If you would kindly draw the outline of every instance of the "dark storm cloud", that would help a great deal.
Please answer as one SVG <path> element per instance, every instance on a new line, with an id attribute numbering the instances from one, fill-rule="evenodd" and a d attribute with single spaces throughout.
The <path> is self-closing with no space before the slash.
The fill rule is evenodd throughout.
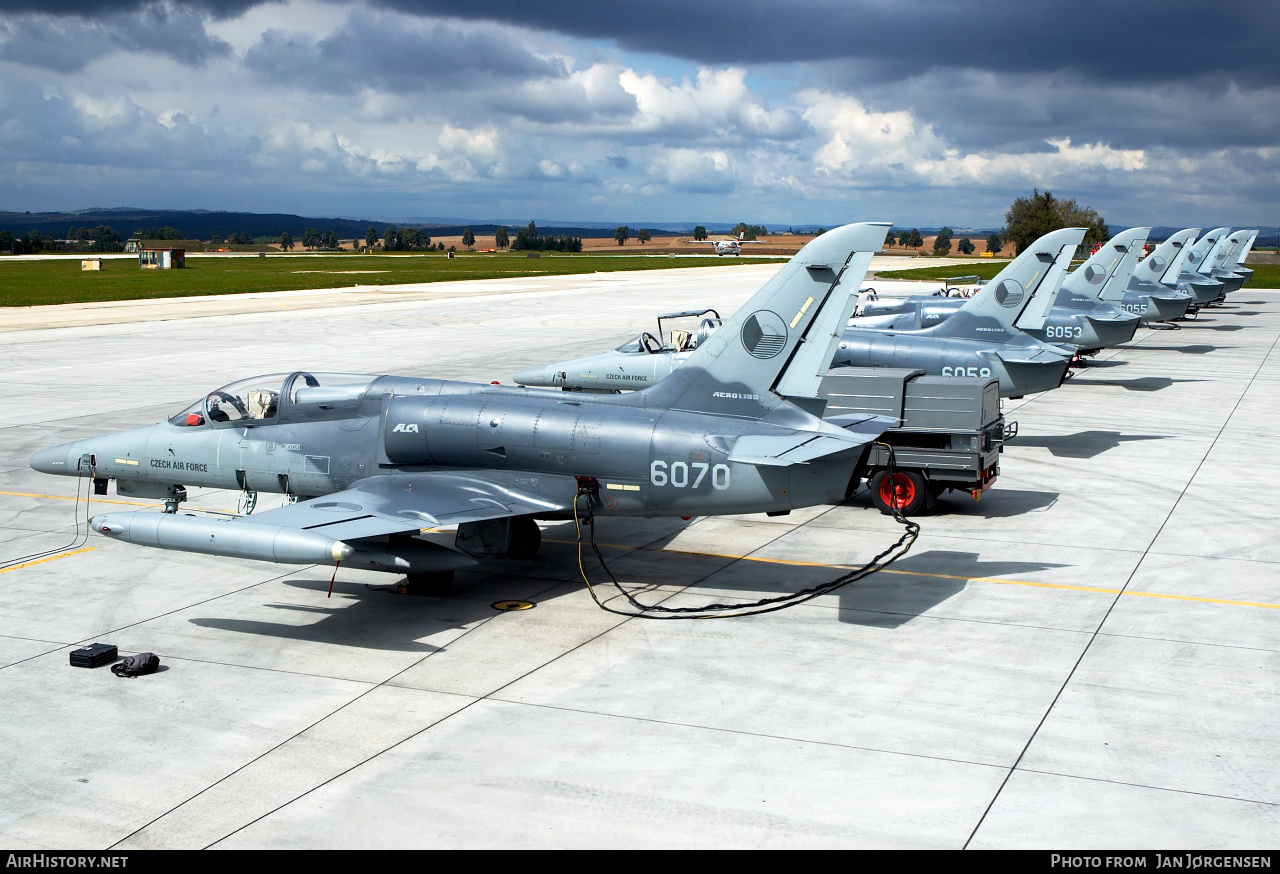
<path id="1" fill-rule="evenodd" d="M 230 45 L 206 32 L 202 17 L 194 10 L 152 3 L 134 14 L 111 14 L 96 20 L 45 15 L 13 16 L 0 24 L 0 58 L 23 64 L 66 73 L 79 70 L 96 58 L 118 51 L 131 51 L 164 55 L 191 66 L 198 66 L 213 58 L 230 54 Z"/>
<path id="2" fill-rule="evenodd" d="M 985 69 L 1009 74 L 1071 69 L 1097 81 L 1183 79 L 1214 71 L 1251 83 L 1280 81 L 1280 53 L 1274 50 L 1275 35 L 1280 32 L 1280 5 L 1270 0 L 1224 0 L 1211 4 L 1186 0 L 1056 0 L 1049 2 L 994 0 L 968 6 L 945 0 L 885 0 L 859 3 L 810 0 L 781 4 L 773 0 L 735 0 L 725 3 L 653 0 L 624 11 L 615 5 L 554 0 L 532 4 L 515 0 L 491 0 L 465 8 L 453 0 L 370 0 L 407 13 L 486 19 L 589 38 L 613 40 L 626 49 L 660 53 L 706 63 L 799 62 L 842 58 L 874 61 L 866 68 L 881 79 L 896 79 L 928 67 Z"/>
<path id="3" fill-rule="evenodd" d="M 1143 148 L 1156 144 L 1177 148 L 1264 147 L 1280 142 L 1280 87 L 1245 88 L 1220 73 L 1189 80 L 1146 85 L 1117 83 L 1105 88 L 1095 87 L 1084 75 L 1070 74 L 1003 77 L 983 71 L 932 71 L 902 81 L 856 89 L 870 107 L 881 110 L 910 106 L 914 114 L 955 147 L 967 150 L 997 148 L 1013 151 L 1036 151 L 1044 148 L 1044 139 L 1069 136 L 1076 142 L 1106 142 L 1116 148 Z M 819 77 L 839 90 L 856 88 L 847 75 L 830 64 L 818 65 Z"/>
<path id="4" fill-rule="evenodd" d="M 245 64 L 280 83 L 334 93 L 350 93 L 366 87 L 397 92 L 418 92 L 429 86 L 463 87 L 511 77 L 515 79 L 563 77 L 567 73 L 561 64 L 536 57 L 509 35 L 495 30 L 456 27 L 438 22 L 410 28 L 402 18 L 381 15 L 353 14 L 341 30 L 317 42 L 306 35 L 271 29 L 245 55 Z"/>

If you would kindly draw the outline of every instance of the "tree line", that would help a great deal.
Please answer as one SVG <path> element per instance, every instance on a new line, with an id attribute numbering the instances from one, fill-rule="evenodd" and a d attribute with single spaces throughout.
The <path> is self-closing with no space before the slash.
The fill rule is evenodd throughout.
<path id="1" fill-rule="evenodd" d="M 1111 236 L 1106 222 L 1093 208 L 1055 197 L 1051 191 L 1034 188 L 1031 196 L 1016 198 L 1005 214 L 1005 225 L 998 234 L 990 234 L 985 241 L 985 252 L 999 253 L 1010 243 L 1019 254 L 1040 236 L 1063 227 L 1086 227 L 1085 244 L 1104 242 Z M 33 229 L 19 237 L 0 229 L 0 253 L 25 254 L 65 251 L 119 252 L 125 245 L 116 230 L 105 224 L 92 228 L 71 226 L 64 241 Z M 568 235 L 542 236 L 533 221 L 517 231 L 513 244 L 506 227 L 498 226 L 494 234 L 495 247 L 504 250 L 582 252 L 582 239 Z M 364 242 L 369 249 L 380 247 L 385 251 L 446 250 L 443 242 L 436 243 L 425 230 L 388 225 L 380 235 L 374 226 L 368 227 Z M 286 230 L 277 237 L 254 236 L 244 231 L 223 236 L 212 234 L 211 246 L 277 244 L 286 252 L 296 247 L 292 235 Z M 338 249 L 340 242 L 335 231 L 309 228 L 302 234 L 301 245 L 308 250 Z M 135 240 L 186 240 L 182 230 L 167 226 L 136 230 L 131 237 Z M 888 244 L 917 249 L 924 245 L 924 239 L 918 228 L 889 233 Z M 770 233 L 765 226 L 739 222 L 730 232 L 733 237 L 751 241 Z M 948 227 L 942 227 L 935 238 L 932 249 L 938 255 L 950 254 L 955 233 Z M 961 254 L 973 254 L 977 246 L 966 236 L 953 244 Z M 626 225 L 617 227 L 614 237 L 620 247 L 632 237 L 632 229 Z M 469 226 L 462 235 L 462 244 L 471 249 L 477 239 Z M 693 229 L 693 240 L 700 241 L 708 239 L 707 229 L 700 224 Z M 641 245 L 650 241 L 650 231 L 643 228 L 634 234 Z"/>
<path id="2" fill-rule="evenodd" d="M 34 229 L 18 237 L 6 230 L 0 230 L 0 253 L 18 254 L 34 254 L 50 252 L 71 251 L 113 252 L 122 251 L 123 245 L 117 233 L 110 226 L 100 225 L 92 229 L 71 227 L 65 239 L 60 240 Z"/>
<path id="3" fill-rule="evenodd" d="M 1083 227 L 1087 229 L 1084 241 L 1086 245 L 1104 242 L 1111 237 L 1107 223 L 1093 208 L 1079 205 L 1076 200 L 1060 200 L 1047 190 L 1042 193 L 1033 188 L 1031 197 L 1018 197 L 1005 213 L 1005 225 L 999 233 L 989 235 L 985 241 L 985 251 L 994 254 L 1001 252 L 1005 245 L 1013 243 L 1016 255 L 1040 237 L 1054 230 L 1067 227 Z M 917 228 L 895 232 L 891 231 L 887 238 L 888 244 L 917 249 L 924 245 L 924 239 Z M 936 236 L 932 248 L 935 255 L 949 255 L 953 245 L 954 231 L 948 227 L 942 227 Z M 964 237 L 955 245 L 961 254 L 968 255 L 977 250 L 971 238 Z"/>
<path id="4" fill-rule="evenodd" d="M 582 252 L 582 240 L 567 235 L 551 236 L 543 236 L 537 232 L 535 222 L 531 221 L 526 227 L 517 231 L 516 239 L 511 246 L 512 251 L 541 251 Z"/>

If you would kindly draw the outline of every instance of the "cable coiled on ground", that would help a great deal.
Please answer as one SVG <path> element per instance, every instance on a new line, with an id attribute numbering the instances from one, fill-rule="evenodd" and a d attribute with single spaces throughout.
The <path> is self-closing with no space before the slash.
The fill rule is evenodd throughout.
<path id="1" fill-rule="evenodd" d="M 898 507 L 892 506 L 894 519 L 906 529 L 897 541 L 863 565 L 824 583 L 792 593 L 745 603 L 715 603 L 691 607 L 667 607 L 657 604 L 644 604 L 620 583 L 609 569 L 596 543 L 594 517 L 591 502 L 594 492 L 581 487 L 574 499 L 574 517 L 578 548 L 578 565 L 581 576 L 592 598 L 601 609 L 622 616 L 652 619 L 699 619 L 730 618 L 774 612 L 803 603 L 836 590 L 885 568 L 907 554 L 921 531 L 918 524 L 902 516 Z M 583 520 L 590 529 L 589 545 L 612 584 L 635 610 L 631 611 L 617 609 L 606 604 L 600 597 L 588 576 L 583 561 Z M 891 477 L 894 473 L 893 449 L 888 443 L 876 442 L 888 451 L 888 470 Z M 586 511 L 580 513 L 580 505 L 585 497 Z"/>

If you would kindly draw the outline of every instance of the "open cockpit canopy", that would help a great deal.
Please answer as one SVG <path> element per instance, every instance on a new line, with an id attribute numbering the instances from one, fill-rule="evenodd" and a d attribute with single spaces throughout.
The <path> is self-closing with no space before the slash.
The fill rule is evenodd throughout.
<path id="1" fill-rule="evenodd" d="M 652 354 L 693 351 L 723 323 L 715 309 L 703 309 L 664 314 L 657 317 L 658 333 L 643 332 L 619 346 L 614 351 L 630 354 Z"/>
<path id="2" fill-rule="evenodd" d="M 259 422 L 273 422 L 287 417 L 293 412 L 355 407 L 376 377 L 355 374 L 298 372 L 266 375 L 238 381 L 211 392 L 168 420 L 170 424 L 182 427 L 200 427 L 207 424 L 239 426 Z"/>

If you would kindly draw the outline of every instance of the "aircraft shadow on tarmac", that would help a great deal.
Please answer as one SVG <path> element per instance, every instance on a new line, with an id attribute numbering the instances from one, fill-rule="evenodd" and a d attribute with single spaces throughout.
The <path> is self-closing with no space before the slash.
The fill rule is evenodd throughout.
<path id="1" fill-rule="evenodd" d="M 1192 354 L 1196 355 L 1205 354 L 1221 349 L 1232 349 L 1237 347 L 1221 347 L 1209 344 L 1189 344 L 1191 345 L 1173 346 L 1161 346 L 1145 345 L 1141 347 L 1144 351 L 1172 351 L 1184 354 Z"/>
<path id="2" fill-rule="evenodd" d="M 905 556 L 884 572 L 871 575 L 837 590 L 840 622 L 886 629 L 897 628 L 964 590 L 970 579 L 1015 576 L 1065 565 L 1032 561 L 982 561 L 976 553 L 936 550 Z M 680 604 L 724 602 L 726 596 L 748 599 L 765 598 L 800 591 L 831 581 L 847 571 L 840 568 L 806 565 L 787 565 L 774 562 L 756 562 L 740 559 L 692 585 Z M 643 602 L 655 601 L 642 582 L 625 578 L 621 582 Z M 597 588 L 602 597 L 614 594 L 612 587 L 600 574 L 603 585 Z M 630 610 L 624 603 L 616 602 L 621 609 Z"/>
<path id="3" fill-rule="evenodd" d="M 1128 442 L 1167 439 L 1167 435 L 1123 434 L 1117 431 L 1107 431 L 1091 430 L 1068 435 L 1052 436 L 1020 436 L 1011 441 L 1010 445 L 1016 447 L 1033 447 L 1046 448 L 1056 457 L 1088 459 Z"/>
<path id="4" fill-rule="evenodd" d="M 304 625 L 222 617 L 190 618 L 196 627 L 315 643 L 380 650 L 430 654 L 448 647 L 421 643 L 420 638 L 450 628 L 462 628 L 497 615 L 489 602 L 501 599 L 515 579 L 498 574 L 458 573 L 452 591 L 442 595 L 421 597 L 393 596 L 386 591 L 401 578 L 388 575 L 387 587 L 337 581 L 334 585 L 334 608 L 276 602 L 263 605 L 268 608 L 317 615 L 318 621 Z M 909 556 L 891 566 L 892 573 L 873 575 L 839 590 L 839 622 L 889 629 L 898 627 L 963 591 L 971 579 L 1014 576 L 1064 566 L 1056 563 L 1017 561 L 982 561 L 976 553 L 934 550 Z M 793 566 L 738 560 L 693 583 L 694 600 L 717 601 L 716 591 L 754 598 L 802 590 L 840 576 L 845 571 L 836 567 Z M 1009 515 L 1055 502 L 1057 493 L 1004 490 L 1005 512 L 991 515 Z M 588 597 L 582 587 L 554 579 L 521 580 L 525 589 L 531 581 L 544 592 L 535 602 L 551 597 Z M 620 574 L 623 585 L 643 602 L 664 600 L 648 583 Z M 304 577 L 285 580 L 286 585 L 319 593 L 328 589 L 329 579 Z M 593 560 L 588 569 L 601 596 L 615 601 L 616 592 Z M 563 565 L 568 555 L 548 555 L 547 560 Z M 615 606 L 631 611 L 622 601 Z"/>
<path id="5" fill-rule="evenodd" d="M 1218 331 L 1236 331 L 1243 330 L 1251 326 L 1230 324 L 1222 325 L 1205 323 L 1213 320 L 1202 320 L 1204 319 L 1193 322 L 1182 324 L 1183 329 L 1189 330 L 1198 329 Z"/>
<path id="6" fill-rule="evenodd" d="M 1072 385 L 1095 386 L 1104 385 L 1120 387 L 1130 391 L 1147 392 L 1158 391 L 1169 387 L 1176 383 L 1199 382 L 1205 380 L 1189 379 L 1177 379 L 1166 377 L 1153 377 L 1128 379 L 1102 380 L 1075 378 L 1064 383 L 1064 385 Z"/>
<path id="7" fill-rule="evenodd" d="M 890 573 L 882 573 L 851 584 L 840 591 L 840 622 L 882 628 L 896 628 L 962 592 L 972 579 L 1007 578 L 1066 565 L 1031 561 L 983 561 L 976 553 L 941 550 L 931 550 L 911 555 L 892 565 Z"/>
<path id="8" fill-rule="evenodd" d="M 190 623 L 200 627 L 246 634 L 361 648 L 430 654 L 443 648 L 421 642 L 419 638 L 450 628 L 459 628 L 496 615 L 489 602 L 495 598 L 476 597 L 489 594 L 490 585 L 472 586 L 467 574 L 459 573 L 453 590 L 446 594 L 421 597 L 391 595 L 388 589 L 404 578 L 387 574 L 385 586 L 343 582 L 340 578 L 334 583 L 333 608 L 275 602 L 263 605 L 272 609 L 313 614 L 319 617 L 317 621 L 302 625 L 291 623 L 221 617 L 191 618 Z M 329 578 L 285 579 L 285 585 L 323 593 L 329 587 Z"/>
<path id="9" fill-rule="evenodd" d="M 987 493 L 980 502 L 958 493 L 950 493 L 941 497 L 936 515 L 968 516 L 990 518 L 1006 518 L 1047 510 L 1057 503 L 1060 493 L 1056 492 L 1002 488 L 998 485 Z"/>

